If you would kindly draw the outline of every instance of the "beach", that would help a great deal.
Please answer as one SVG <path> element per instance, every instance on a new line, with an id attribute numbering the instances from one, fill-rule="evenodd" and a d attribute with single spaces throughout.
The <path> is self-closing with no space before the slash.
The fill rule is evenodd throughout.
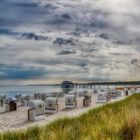
<path id="1" fill-rule="evenodd" d="M 77 108 L 71 109 L 65 109 L 65 104 L 64 97 L 59 98 L 58 102 L 59 106 L 59 110 L 58 113 L 52 114 L 46 114 L 45 116 L 41 116 L 35 121 L 28 121 L 28 107 L 26 106 L 18 106 L 17 110 L 16 111 L 8 112 L 4 113 L 6 112 L 0 114 L 0 131 L 9 131 L 14 130 L 25 129 L 31 126 L 35 126 L 37 125 L 39 126 L 51 123 L 51 122 L 56 120 L 60 118 L 67 117 L 74 117 L 82 114 L 83 113 L 87 112 L 89 110 L 97 107 L 103 105 L 103 103 L 98 103 L 96 102 L 97 96 L 96 94 L 92 94 L 91 103 L 91 105 L 87 107 L 83 107 L 83 97 L 78 97 L 77 100 Z M 124 99 L 126 97 L 124 96 L 122 97 L 118 97 L 120 98 L 110 100 L 109 102 L 112 102 Z M 0 112 L 2 112 L 4 111 L 4 107 L 0 107 Z"/>

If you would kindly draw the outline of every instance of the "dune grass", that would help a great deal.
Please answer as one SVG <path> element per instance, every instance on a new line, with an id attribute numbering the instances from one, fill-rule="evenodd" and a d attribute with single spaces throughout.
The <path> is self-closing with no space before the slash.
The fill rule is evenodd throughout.
<path id="1" fill-rule="evenodd" d="M 98 108 L 90 110 L 90 111 L 78 117 L 72 118 L 68 118 L 60 119 L 42 127 L 32 127 L 26 130 L 22 130 L 10 132 L 5 132 L 0 134 L 0 140 L 140 140 L 140 94 L 135 94 L 131 96 L 122 101 L 117 102 L 108 104 Z"/>

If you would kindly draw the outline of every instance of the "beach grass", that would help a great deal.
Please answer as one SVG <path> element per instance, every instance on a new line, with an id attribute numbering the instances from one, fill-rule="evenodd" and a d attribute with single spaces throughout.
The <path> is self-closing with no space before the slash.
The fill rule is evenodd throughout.
<path id="1" fill-rule="evenodd" d="M 133 95 L 128 97 L 124 100 L 112 103 L 107 104 L 103 106 L 99 107 L 95 109 L 92 109 L 86 113 L 80 116 L 72 118 L 68 118 L 58 119 L 59 120 L 53 122 L 48 125 L 47 124 L 43 126 L 39 127 L 38 126 L 34 127 L 31 127 L 26 130 L 13 131 L 5 132 L 0 133 L 0 140 L 140 140 L 140 94 L 135 94 Z"/>

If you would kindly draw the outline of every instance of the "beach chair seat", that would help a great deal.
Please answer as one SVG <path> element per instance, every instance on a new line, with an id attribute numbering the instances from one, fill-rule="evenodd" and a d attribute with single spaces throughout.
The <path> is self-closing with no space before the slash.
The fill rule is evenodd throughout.
<path id="1" fill-rule="evenodd" d="M 108 95 L 110 98 L 111 99 L 116 99 L 118 96 L 118 92 L 116 91 L 109 91 Z"/>
<path id="2" fill-rule="evenodd" d="M 91 96 L 89 95 L 85 95 L 83 101 L 83 106 L 89 106 L 91 103 Z"/>
<path id="3" fill-rule="evenodd" d="M 46 97 L 45 104 L 45 113 L 57 113 L 58 111 L 58 99 L 55 97 L 48 97 L 47 99 Z"/>
<path id="4" fill-rule="evenodd" d="M 46 99 L 46 94 L 41 93 L 43 94 L 40 95 L 40 99 L 43 101 L 47 100 Z"/>
<path id="5" fill-rule="evenodd" d="M 99 92 L 97 95 L 97 103 L 104 103 L 109 101 L 110 99 L 107 93 L 105 92 Z"/>
<path id="6" fill-rule="evenodd" d="M 40 100 L 31 100 L 30 102 L 29 100 L 29 103 L 28 107 L 29 105 L 28 114 L 28 119 L 29 121 L 33 121 L 38 120 L 38 117 L 39 119 L 41 115 L 42 116 L 44 117 L 45 113 L 45 109 L 44 102 Z"/>
<path id="7" fill-rule="evenodd" d="M 5 111 L 8 112 L 17 110 L 17 105 L 16 100 L 13 99 L 15 98 L 7 98 L 5 104 Z"/>
<path id="8" fill-rule="evenodd" d="M 2 96 L 0 96 L 0 107 L 3 107 L 4 101 L 4 97 Z"/>
<path id="9" fill-rule="evenodd" d="M 123 97 L 124 95 L 124 91 L 119 90 L 121 91 L 116 91 L 117 93 L 118 98 L 119 97 Z"/>
<path id="10" fill-rule="evenodd" d="M 77 107 L 77 103 L 76 96 L 74 95 L 66 95 L 65 98 L 65 108 L 76 108 Z"/>
<path id="11" fill-rule="evenodd" d="M 87 90 L 83 91 L 78 93 L 79 97 L 83 97 L 88 94 Z"/>

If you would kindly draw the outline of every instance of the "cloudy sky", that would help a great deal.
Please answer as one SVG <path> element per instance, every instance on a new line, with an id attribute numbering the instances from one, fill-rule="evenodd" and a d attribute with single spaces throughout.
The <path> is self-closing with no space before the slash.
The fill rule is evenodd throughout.
<path id="1" fill-rule="evenodd" d="M 57 83 L 63 80 L 84 81 L 105 81 L 128 80 L 140 80 L 140 8 L 140 0 L 0 0 L 0 84 L 26 84 Z"/>

